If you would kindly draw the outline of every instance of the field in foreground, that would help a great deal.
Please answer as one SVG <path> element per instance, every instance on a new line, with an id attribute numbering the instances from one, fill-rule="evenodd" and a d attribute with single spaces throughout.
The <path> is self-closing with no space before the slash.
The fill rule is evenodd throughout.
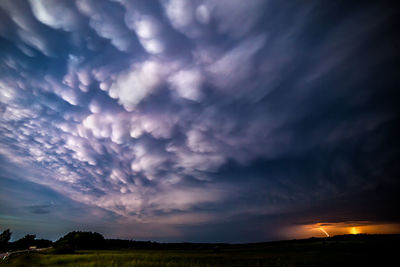
<path id="1" fill-rule="evenodd" d="M 217 245 L 205 244 L 203 248 L 195 250 L 178 249 L 150 250 L 99 250 L 77 251 L 73 254 L 55 255 L 51 251 L 43 252 L 34 252 L 11 256 L 0 263 L 0 265 L 11 266 L 400 266 L 399 261 L 396 256 L 399 251 L 400 235 L 392 235 L 388 236 L 350 236 L 274 242 L 264 243 L 232 245 L 222 244 Z"/>

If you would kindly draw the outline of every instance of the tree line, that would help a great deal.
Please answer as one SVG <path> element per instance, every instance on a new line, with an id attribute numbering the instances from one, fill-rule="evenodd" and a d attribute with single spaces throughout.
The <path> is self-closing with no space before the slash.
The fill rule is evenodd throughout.
<path id="1" fill-rule="evenodd" d="M 95 232 L 79 231 L 74 231 L 65 235 L 54 242 L 44 239 L 36 239 L 36 235 L 32 234 L 28 234 L 16 241 L 10 242 L 12 232 L 8 229 L 0 233 L 0 252 L 28 249 L 33 246 L 37 248 L 42 248 L 53 247 L 53 253 L 60 254 L 68 254 L 73 253 L 77 250 L 115 249 L 158 250 L 203 250 L 205 249 L 217 252 L 221 250 L 244 246 L 248 247 L 255 246 L 269 246 L 289 244 L 295 243 L 299 245 L 302 244 L 325 241 L 333 242 L 346 241 L 384 241 L 388 243 L 398 242 L 400 235 L 369 235 L 365 234 L 351 235 L 342 235 L 324 238 L 313 238 L 298 240 L 294 240 L 274 241 L 262 243 L 246 244 L 207 243 L 162 243 L 147 241 L 141 241 L 114 239 L 106 239 L 100 234 Z"/>
<path id="2" fill-rule="evenodd" d="M 10 242 L 11 237 L 12 233 L 9 229 L 5 229 L 0 235 L 0 250 L 1 252 L 8 251 L 23 250 L 28 249 L 31 247 L 42 248 L 51 247 L 53 244 L 53 242 L 49 240 L 43 239 L 36 239 L 36 235 L 32 234 L 28 234 L 16 241 L 12 242 Z"/>
<path id="3" fill-rule="evenodd" d="M 65 235 L 54 242 L 43 239 L 36 239 L 36 235 L 29 234 L 18 240 L 13 242 L 9 242 L 11 238 L 11 231 L 7 228 L 0 236 L 0 252 L 28 249 L 33 246 L 39 248 L 53 247 L 53 252 L 57 254 L 66 254 L 73 253 L 77 250 L 108 249 L 136 249 L 140 250 L 143 249 L 147 250 L 176 249 L 205 249 L 209 248 L 213 249 L 224 244 L 184 243 L 162 243 L 147 241 L 121 240 L 122 239 L 106 239 L 100 234 L 95 232 L 79 231 L 74 231 Z"/>

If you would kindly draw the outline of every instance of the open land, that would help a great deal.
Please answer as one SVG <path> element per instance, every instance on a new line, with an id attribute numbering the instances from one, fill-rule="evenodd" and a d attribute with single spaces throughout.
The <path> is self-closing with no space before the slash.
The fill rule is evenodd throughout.
<path id="1" fill-rule="evenodd" d="M 399 260 L 395 258 L 399 250 L 400 235 L 359 235 L 355 236 L 340 236 L 328 238 L 313 238 L 309 239 L 247 244 L 191 244 L 187 243 L 177 244 L 165 244 L 163 249 L 140 249 L 136 248 L 113 250 L 79 250 L 72 254 L 59 255 L 50 250 L 40 252 L 36 251 L 17 255 L 12 255 L 0 263 L 3 266 L 397 266 Z"/>

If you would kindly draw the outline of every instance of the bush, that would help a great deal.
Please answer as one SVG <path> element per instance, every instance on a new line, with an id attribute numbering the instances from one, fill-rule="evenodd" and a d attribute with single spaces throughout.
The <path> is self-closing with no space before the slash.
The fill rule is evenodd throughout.
<path id="1" fill-rule="evenodd" d="M 22 250 L 27 249 L 31 246 L 35 246 L 35 239 L 36 235 L 27 234 L 22 238 L 14 242 L 13 242 L 12 246 L 14 250 Z"/>
<path id="2" fill-rule="evenodd" d="M 74 231 L 69 233 L 63 237 L 58 240 L 55 244 L 55 248 L 56 248 L 67 245 L 73 249 L 100 249 L 104 247 L 105 243 L 104 237 L 100 234 L 99 233 L 85 232 Z"/>

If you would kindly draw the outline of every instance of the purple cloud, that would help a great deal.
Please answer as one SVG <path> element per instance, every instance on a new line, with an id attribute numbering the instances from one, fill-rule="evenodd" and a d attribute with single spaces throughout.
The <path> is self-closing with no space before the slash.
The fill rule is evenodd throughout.
<path id="1" fill-rule="evenodd" d="M 1 1 L 0 7 L 0 155 L 17 166 L 32 171 L 34 175 L 18 171 L 18 180 L 42 185 L 63 197 L 95 211 L 94 221 L 106 216 L 105 225 L 111 222 L 126 230 L 131 224 L 146 232 L 160 231 L 153 238 L 180 240 L 195 237 L 187 232 L 196 224 L 217 228 L 232 219 L 229 227 L 236 230 L 244 217 L 257 228 L 265 221 L 270 223 L 289 218 L 295 223 L 313 216 L 297 214 L 313 202 L 333 204 L 336 195 L 350 200 L 352 194 L 365 194 L 379 187 L 398 186 L 394 164 L 399 142 L 391 134 L 392 126 L 398 119 L 395 84 L 397 80 L 393 59 L 396 54 L 395 13 L 385 4 L 364 5 L 341 2 L 324 6 L 317 3 L 285 3 L 254 1 L 245 4 L 241 1 L 99 1 L 79 0 L 75 1 Z M 34 213 L 47 214 L 47 205 L 39 203 L 30 205 L 24 203 L 26 210 Z M 247 229 L 242 241 L 276 237 L 271 231 L 258 238 Z M 104 226 L 111 235 L 132 237 L 127 233 Z M 372 211 L 357 215 L 357 219 L 373 215 Z M 312 208 L 322 213 L 319 205 Z"/>

